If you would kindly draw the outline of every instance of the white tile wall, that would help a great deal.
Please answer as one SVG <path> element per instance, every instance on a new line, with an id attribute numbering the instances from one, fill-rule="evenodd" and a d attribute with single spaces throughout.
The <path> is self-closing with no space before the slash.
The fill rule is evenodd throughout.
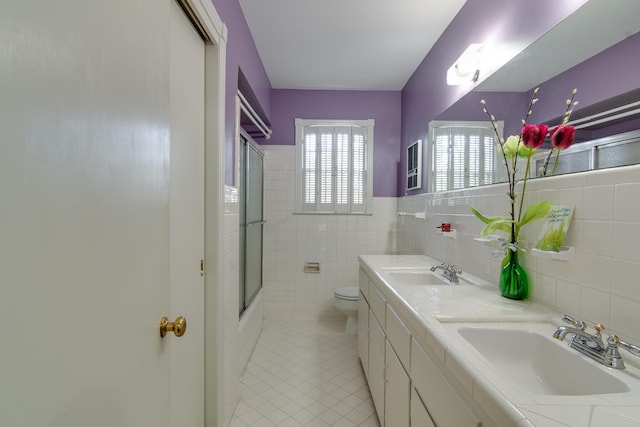
<path id="1" fill-rule="evenodd" d="M 286 319 L 340 319 L 343 315 L 335 310 L 333 292 L 338 287 L 357 286 L 357 257 L 361 254 L 391 254 L 396 252 L 396 237 L 395 233 L 397 206 L 397 198 L 374 198 L 374 214 L 369 216 L 353 215 L 294 215 L 295 203 L 295 146 L 262 146 L 264 153 L 264 215 L 266 222 L 264 229 L 263 280 L 265 318 Z M 303 273 L 304 261 L 320 261 L 321 273 Z"/>
<path id="2" fill-rule="evenodd" d="M 239 277 L 239 214 L 238 191 L 236 187 L 225 186 L 224 223 L 224 305 L 223 359 L 222 363 L 224 367 L 221 371 L 223 376 L 222 381 L 224 389 L 223 418 L 227 424 L 230 422 L 238 402 L 238 397 L 241 375 L 238 355 L 240 351 L 239 338 L 239 291 L 238 287 Z"/>
<path id="3" fill-rule="evenodd" d="M 525 201 L 529 203 L 547 199 L 557 204 L 570 204 L 575 206 L 574 218 L 565 244 L 576 248 L 575 258 L 568 262 L 538 258 L 525 254 L 521 259 L 529 274 L 532 299 L 561 312 L 565 312 L 591 323 L 603 323 L 606 327 L 633 342 L 640 343 L 640 231 L 640 165 L 528 181 L 529 182 Z M 424 254 L 453 263 L 471 273 L 497 283 L 500 260 L 490 257 L 493 249 L 473 240 L 484 225 L 471 214 L 470 205 L 476 206 L 484 215 L 505 215 L 507 211 L 506 185 L 502 184 L 471 189 L 401 198 L 398 202 L 399 212 L 427 212 L 426 220 L 409 217 L 400 217 L 398 225 L 398 253 Z M 450 222 L 457 231 L 457 239 L 446 238 L 435 232 L 435 227 L 442 222 Z M 525 226 L 521 237 L 530 242 L 538 240 L 540 221 Z"/>

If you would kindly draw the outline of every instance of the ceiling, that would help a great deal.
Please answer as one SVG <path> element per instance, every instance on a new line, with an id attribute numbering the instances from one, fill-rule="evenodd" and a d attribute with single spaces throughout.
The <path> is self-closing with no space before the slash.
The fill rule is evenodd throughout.
<path id="1" fill-rule="evenodd" d="M 401 90 L 420 63 L 464 4 L 465 0 L 253 0 L 239 0 L 273 89 L 366 90 Z M 503 91 L 525 91 L 577 64 L 640 30 L 640 0 L 590 0 L 584 6 L 510 61 L 507 65 L 480 83 L 474 90 Z M 563 52 L 550 59 L 549 52 Z"/>
<path id="2" fill-rule="evenodd" d="M 407 81 L 463 5 L 466 0 L 324 0 L 320 1 L 302 0 L 239 0 L 273 89 L 401 90 Z"/>

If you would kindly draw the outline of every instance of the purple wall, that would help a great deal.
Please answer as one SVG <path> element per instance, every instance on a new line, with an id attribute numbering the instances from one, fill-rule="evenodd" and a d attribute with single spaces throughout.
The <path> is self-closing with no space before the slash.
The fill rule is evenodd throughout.
<path id="1" fill-rule="evenodd" d="M 227 45 L 225 131 L 225 184 L 232 185 L 233 180 L 235 117 L 235 98 L 238 88 L 238 82 L 239 70 L 241 70 L 253 93 L 249 96 L 260 104 L 256 108 L 265 112 L 264 120 L 269 121 L 271 102 L 271 86 L 238 0 L 212 0 L 213 5 L 228 29 Z"/>
<path id="2" fill-rule="evenodd" d="M 530 118 L 534 121 L 542 122 L 561 116 L 566 108 L 566 101 L 574 87 L 578 89 L 575 99 L 579 101 L 576 111 L 594 104 L 639 88 L 640 84 L 640 32 L 636 34 L 549 80 L 540 85 L 540 104 Z"/>
<path id="3" fill-rule="evenodd" d="M 417 139 L 425 139 L 428 131 L 428 122 L 436 118 L 468 92 L 470 88 L 450 86 L 446 85 L 446 71 L 469 44 L 490 40 L 497 42 L 503 41 L 522 50 L 550 29 L 586 1 L 578 0 L 560 2 L 553 0 L 468 0 L 403 88 L 402 95 L 402 152 L 409 143 Z M 398 181 L 397 195 L 404 195 L 403 178 Z M 423 189 L 412 193 L 426 192 L 426 173 L 423 178 Z M 404 158 L 401 166 L 404 170 Z"/>
<path id="4" fill-rule="evenodd" d="M 314 119 L 341 119 L 352 120 L 374 119 L 374 173 L 373 192 L 375 197 L 396 197 L 397 165 L 400 159 L 400 139 L 401 95 L 399 91 L 325 91 L 303 90 L 273 90 L 271 97 L 272 127 L 273 133 L 271 139 L 262 143 L 277 145 L 295 145 L 295 118 Z"/>

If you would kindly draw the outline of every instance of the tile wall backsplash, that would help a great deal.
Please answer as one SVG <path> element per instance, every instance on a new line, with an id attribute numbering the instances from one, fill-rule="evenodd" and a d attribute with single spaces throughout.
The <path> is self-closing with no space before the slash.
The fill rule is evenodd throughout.
<path id="1" fill-rule="evenodd" d="M 520 258 L 528 272 L 530 283 L 530 298 L 562 313 L 568 313 L 590 323 L 602 323 L 608 329 L 635 343 L 640 343 L 640 165 L 638 165 L 528 181 L 525 200 L 527 204 L 543 200 L 575 206 L 574 216 L 564 245 L 575 247 L 575 257 L 567 262 L 534 257 L 528 253 Z M 463 270 L 496 283 L 501 260 L 490 256 L 493 249 L 473 240 L 477 236 L 484 225 L 471 214 L 470 206 L 474 205 L 484 215 L 506 215 L 507 209 L 506 184 L 500 184 L 478 188 L 400 198 L 397 205 L 400 212 L 426 212 L 426 220 L 407 216 L 398 218 L 398 254 L 426 254 L 441 260 L 454 263 Z M 523 227 L 521 238 L 535 244 L 539 235 L 541 220 Z M 437 233 L 435 226 L 448 221 L 457 232 L 455 240 Z"/>
<path id="2" fill-rule="evenodd" d="M 391 254 L 396 252 L 396 230 L 397 198 L 374 198 L 374 215 L 294 215 L 295 203 L 295 146 L 262 146 L 264 153 L 264 217 L 266 221 L 264 233 L 263 276 L 264 308 L 265 318 L 298 319 L 331 319 L 345 317 L 334 308 L 334 290 L 339 287 L 358 286 L 358 268 L 357 259 L 359 254 Z M 304 261 L 320 261 L 320 273 L 303 273 Z"/>

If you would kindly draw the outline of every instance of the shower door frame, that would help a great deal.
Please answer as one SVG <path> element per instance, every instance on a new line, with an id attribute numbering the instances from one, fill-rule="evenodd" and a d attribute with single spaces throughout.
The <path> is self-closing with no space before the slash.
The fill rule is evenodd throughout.
<path id="1" fill-rule="evenodd" d="M 262 288 L 263 249 L 264 235 L 263 227 L 265 223 L 264 218 L 264 154 L 249 134 L 241 128 L 239 138 L 239 150 L 238 169 L 239 181 L 238 185 L 239 199 L 239 239 L 240 243 L 239 258 L 239 316 L 241 316 L 259 293 Z M 249 179 L 251 162 L 249 160 L 249 154 L 253 151 L 260 157 L 261 163 L 259 196 L 260 194 L 260 211 L 258 216 L 247 223 L 247 209 L 250 204 L 249 199 L 252 194 L 252 187 Z M 248 242 L 249 229 L 253 230 L 260 229 L 259 260 L 255 260 L 251 263 L 247 262 L 248 258 Z M 253 272 L 258 274 L 259 280 L 258 285 L 250 296 L 247 296 L 247 278 L 250 265 L 254 266 Z"/>

